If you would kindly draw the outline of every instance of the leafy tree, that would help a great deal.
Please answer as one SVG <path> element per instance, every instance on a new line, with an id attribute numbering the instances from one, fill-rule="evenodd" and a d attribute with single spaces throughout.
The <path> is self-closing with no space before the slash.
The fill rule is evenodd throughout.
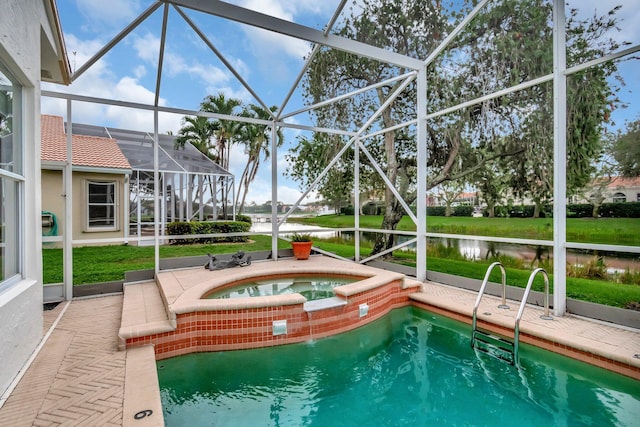
<path id="1" fill-rule="evenodd" d="M 298 144 L 290 149 L 289 153 L 285 156 L 290 166 L 285 174 L 300 182 L 303 186 L 308 187 L 319 178 L 320 174 L 327 164 L 331 161 L 344 145 L 345 141 L 340 136 L 315 133 L 311 139 L 302 136 L 298 138 Z M 348 150 L 328 172 L 325 176 L 321 178 L 316 190 L 332 208 L 339 212 L 340 207 L 348 203 L 350 199 L 350 195 L 353 190 L 353 150 Z"/>
<path id="2" fill-rule="evenodd" d="M 620 174 L 626 177 L 636 177 L 640 176 L 640 117 L 634 121 L 627 123 L 625 131 L 619 130 L 616 135 L 611 148 L 613 156 L 617 163 Z"/>
<path id="3" fill-rule="evenodd" d="M 428 188 L 450 181 L 455 182 L 478 174 L 492 164 L 499 175 L 511 177 L 509 184 L 514 194 L 534 198 L 538 207 L 547 201 L 552 192 L 553 166 L 553 133 L 552 84 L 545 83 L 431 119 L 427 122 Z M 550 2 L 541 0 L 506 0 L 497 4 L 490 3 L 454 42 L 427 68 L 428 104 L 430 111 L 437 111 L 473 98 L 540 77 L 552 72 L 552 31 Z M 425 0 L 398 2 L 364 0 L 336 30 L 339 35 L 369 43 L 417 58 L 426 58 L 450 30 L 453 22 L 468 11 Z M 606 78 L 616 72 L 615 63 L 607 63 L 581 72 L 570 79 L 568 86 L 567 182 L 569 187 L 576 188 L 588 181 L 594 156 L 598 152 L 603 123 L 617 99 Z M 305 84 L 307 98 L 311 104 L 407 72 L 399 67 L 329 49 L 322 49 L 312 62 Z M 365 142 L 385 171 L 387 178 L 409 205 L 415 201 L 415 129 L 409 126 L 400 130 L 384 132 L 382 139 L 368 138 Z M 570 65 L 609 53 L 620 46 L 602 36 L 616 23 L 615 8 L 610 14 L 585 21 L 578 20 L 576 11 L 571 11 L 568 21 L 568 56 Z M 314 112 L 318 126 L 357 130 L 401 83 L 395 82 Z M 410 85 L 383 113 L 373 127 L 385 129 L 415 118 L 415 85 Z M 386 206 L 382 228 L 393 230 L 406 212 L 387 187 L 385 197 Z M 374 253 L 392 247 L 394 236 L 380 233 L 373 249 Z"/>

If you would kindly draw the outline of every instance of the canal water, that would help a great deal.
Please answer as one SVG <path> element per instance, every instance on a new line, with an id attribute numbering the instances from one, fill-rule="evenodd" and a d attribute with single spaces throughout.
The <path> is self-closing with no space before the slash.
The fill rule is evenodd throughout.
<path id="1" fill-rule="evenodd" d="M 438 244 L 457 249 L 461 255 L 470 260 L 478 260 L 487 259 L 494 255 L 498 254 L 522 260 L 531 264 L 536 258 L 553 260 L 553 252 L 551 247 L 546 247 L 505 243 L 501 243 L 467 239 L 429 238 L 429 244 Z M 567 263 L 574 265 L 583 265 L 593 260 L 598 256 L 603 257 L 609 273 L 629 271 L 634 272 L 640 271 L 640 254 L 622 253 L 598 253 L 594 251 L 580 251 L 568 249 L 567 254 Z M 353 241 L 355 232 L 347 231 L 337 231 L 318 226 L 300 224 L 287 222 L 280 226 L 280 231 L 286 234 L 302 231 L 318 238 L 341 238 L 347 241 Z M 271 233 L 271 223 L 264 219 L 262 221 L 254 219 L 251 231 Z M 372 243 L 375 238 L 375 233 L 361 232 L 361 243 Z M 400 242 L 408 240 L 413 236 L 397 236 Z M 416 245 L 409 245 L 407 249 L 413 249 Z"/>

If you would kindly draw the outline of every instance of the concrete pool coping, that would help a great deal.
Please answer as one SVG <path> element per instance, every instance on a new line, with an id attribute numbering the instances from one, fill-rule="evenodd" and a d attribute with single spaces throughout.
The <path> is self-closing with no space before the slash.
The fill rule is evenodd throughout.
<path id="1" fill-rule="evenodd" d="M 8 396 L 0 412 L 0 425 L 29 426 L 56 422 L 69 425 L 98 425 L 96 420 L 106 420 L 99 425 L 163 425 L 159 388 L 152 346 L 118 352 L 116 338 L 122 322 L 136 318 L 143 319 L 148 324 L 161 324 L 168 321 L 157 287 L 152 281 L 128 285 L 124 290 L 136 301 L 128 301 L 121 295 L 72 300 L 65 312 L 61 303 L 55 310 L 44 312 L 45 328 L 43 335 L 54 325 L 53 332 L 15 387 Z M 628 360 L 640 371 L 640 359 L 634 359 L 633 354 L 640 354 L 640 330 L 568 315 L 539 326 L 545 334 L 563 345 L 590 348 L 604 360 Z M 428 282 L 421 285 L 421 291 L 411 295 L 417 305 L 426 304 L 447 311 L 453 310 L 466 318 L 472 308 L 476 293 L 436 283 Z M 521 331 L 534 333 L 539 320 L 540 308 L 528 305 L 521 324 Z M 488 296 L 482 301 L 480 313 L 491 313 L 490 317 L 507 315 L 497 308 L 499 298 Z M 154 415 L 138 419 L 132 418 L 136 413 L 152 408 Z M 78 393 L 71 400 L 56 393 L 71 393 L 77 389 Z M 70 367 L 78 378 L 69 378 Z M 508 300 L 509 304 L 518 305 L 515 301 Z M 97 367 L 104 371 L 97 375 Z M 89 392 L 89 388 L 95 388 L 95 393 Z M 325 257 L 324 262 L 333 262 Z"/>

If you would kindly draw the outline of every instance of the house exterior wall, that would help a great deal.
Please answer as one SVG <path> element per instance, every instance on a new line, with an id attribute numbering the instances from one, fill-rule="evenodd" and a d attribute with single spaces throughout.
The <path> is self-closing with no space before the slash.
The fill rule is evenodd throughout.
<path id="1" fill-rule="evenodd" d="M 640 180 L 637 181 L 639 182 L 632 185 L 626 186 L 612 186 L 608 188 L 606 193 L 604 203 L 611 203 L 618 200 L 614 200 L 614 196 L 619 193 L 624 194 L 627 202 L 640 202 Z"/>
<path id="2" fill-rule="evenodd" d="M 96 243 L 87 242 L 87 240 L 104 239 L 120 239 L 124 238 L 129 219 L 125 217 L 126 189 L 126 175 L 103 173 L 81 172 L 73 172 L 72 196 L 73 216 L 72 238 L 74 242 L 83 241 L 73 246 L 104 245 L 109 243 L 100 242 Z M 117 229 L 113 231 L 90 231 L 86 229 L 87 212 L 86 181 L 116 182 L 117 189 L 116 216 Z M 65 205 L 63 177 L 63 170 L 42 170 L 42 210 L 53 212 L 57 216 L 58 226 L 58 235 L 63 235 L 66 229 L 64 209 Z M 121 245 L 122 241 L 110 243 Z M 56 247 L 61 247 L 61 243 L 57 243 Z"/>
<path id="3" fill-rule="evenodd" d="M 0 17 L 0 62 L 22 87 L 21 106 L 20 128 L 24 147 L 23 170 L 24 181 L 21 193 L 24 199 L 23 208 L 20 215 L 21 229 L 19 256 L 22 261 L 22 279 L 0 292 L 0 360 L 2 364 L 0 371 L 0 395 L 8 388 L 37 346 L 42 336 L 42 270 L 40 218 L 41 205 L 40 180 L 40 98 L 41 42 L 51 44 L 48 49 L 55 49 L 55 44 L 50 38 L 54 33 L 51 29 L 47 15 L 48 1 L 31 1 L 14 0 L 2 2 Z"/>

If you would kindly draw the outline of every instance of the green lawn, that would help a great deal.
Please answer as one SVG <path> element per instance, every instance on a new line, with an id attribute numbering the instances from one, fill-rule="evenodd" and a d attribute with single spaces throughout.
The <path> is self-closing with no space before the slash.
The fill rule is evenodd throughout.
<path id="1" fill-rule="evenodd" d="M 124 272 L 153 268 L 154 247 L 120 246 L 86 247 L 73 249 L 74 266 L 74 284 L 96 283 L 124 279 Z M 441 232 L 467 234 L 487 234 L 512 237 L 524 237 L 538 239 L 550 239 L 549 220 L 428 217 L 429 231 L 436 229 Z M 624 307 L 633 302 L 640 302 L 640 286 L 620 284 L 601 280 L 580 279 L 568 277 L 567 282 L 567 296 L 573 298 L 618 307 Z M 570 226 L 575 234 L 583 233 L 587 237 L 599 236 L 598 243 L 640 244 L 640 221 L 621 219 L 601 219 L 596 221 L 570 220 Z M 241 250 L 248 252 L 271 249 L 271 236 L 253 236 L 251 243 L 202 245 L 170 245 L 160 247 L 160 257 L 165 258 L 234 252 Z M 457 275 L 482 280 L 487 267 L 491 261 L 475 262 L 448 257 L 446 253 L 435 253 L 428 258 L 428 270 Z M 62 249 L 45 249 L 43 251 L 44 283 L 57 283 L 62 281 Z M 340 215 L 299 220 L 304 223 L 336 228 L 353 227 L 353 217 Z M 319 240 L 313 244 L 326 251 L 348 258 L 354 258 L 354 244 L 331 240 L 323 241 Z M 506 263 L 508 284 L 521 287 L 526 285 L 531 269 L 512 268 Z M 415 253 L 397 251 L 393 262 L 412 266 L 416 264 Z M 365 228 L 378 228 L 382 217 L 361 217 L 361 226 Z M 413 228 L 410 219 L 404 218 L 398 229 L 409 230 Z M 372 249 L 363 244 L 360 249 L 361 258 L 367 257 Z M 543 283 L 539 277 L 534 284 L 534 289 L 542 291 Z M 289 248 L 289 243 L 281 240 L 278 246 L 282 249 Z M 499 283 L 499 276 L 491 278 Z"/>
<path id="2" fill-rule="evenodd" d="M 154 268 L 154 247 L 121 245 L 116 246 L 82 247 L 73 249 L 73 285 L 123 280 L 125 271 L 145 270 Z M 252 242 L 248 243 L 226 244 L 214 244 L 176 245 L 160 246 L 160 258 L 167 258 L 224 253 L 234 253 L 239 250 L 247 252 L 267 250 L 271 250 L 271 236 L 252 236 Z M 58 283 L 63 281 L 62 258 L 62 249 L 45 249 L 43 251 L 44 283 Z M 289 244 L 284 241 L 279 241 L 279 248 L 288 248 Z"/>
<path id="3" fill-rule="evenodd" d="M 428 216 L 427 221 L 427 231 L 444 233 L 548 240 L 553 240 L 553 220 L 549 218 L 536 219 L 530 218 L 489 218 Z M 583 219 L 567 219 L 567 240 L 572 242 L 640 246 L 640 220 L 636 218 L 607 218 L 593 219 L 585 218 Z M 354 228 L 354 215 L 326 215 L 317 217 L 301 218 L 289 218 L 287 221 L 333 228 Z M 382 223 L 382 216 L 360 216 L 360 227 L 378 229 Z M 415 231 L 415 225 L 407 215 L 398 224 L 398 230 L 407 231 Z"/>

